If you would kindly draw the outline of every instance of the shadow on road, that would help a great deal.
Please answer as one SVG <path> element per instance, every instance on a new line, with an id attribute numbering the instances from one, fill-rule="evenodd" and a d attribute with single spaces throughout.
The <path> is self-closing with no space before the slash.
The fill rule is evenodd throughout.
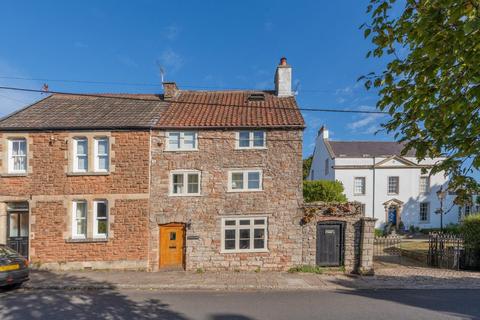
<path id="1" fill-rule="evenodd" d="M 79 277 L 63 276 L 66 281 L 81 283 L 83 288 L 102 286 L 106 289 L 100 289 L 80 291 L 70 290 L 33 290 L 17 289 L 0 291 L 0 319 L 74 319 L 143 319 L 167 319 L 180 320 L 187 319 L 180 314 L 169 309 L 168 305 L 157 299 L 152 299 L 136 303 L 117 291 L 111 284 L 102 282 L 95 282 L 91 280 Z"/>
<path id="2" fill-rule="evenodd" d="M 393 290 L 385 289 L 375 290 L 361 289 L 359 290 L 341 290 L 336 292 L 346 295 L 355 296 L 386 302 L 391 302 L 396 304 L 419 308 L 432 311 L 444 313 L 470 319 L 478 319 L 480 312 L 480 306 L 478 303 L 478 290 L 465 289 L 451 290 L 436 290 L 424 289 L 402 290 Z"/>

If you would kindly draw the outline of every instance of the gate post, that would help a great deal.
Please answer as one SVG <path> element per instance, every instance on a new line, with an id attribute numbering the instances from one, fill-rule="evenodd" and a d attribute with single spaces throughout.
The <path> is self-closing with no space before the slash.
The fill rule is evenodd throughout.
<path id="1" fill-rule="evenodd" d="M 374 251 L 374 235 L 375 225 L 376 219 L 372 218 L 365 217 L 361 219 L 362 223 L 361 237 L 360 244 L 360 258 L 358 272 L 364 275 L 373 275 L 374 273 L 373 259 Z"/>

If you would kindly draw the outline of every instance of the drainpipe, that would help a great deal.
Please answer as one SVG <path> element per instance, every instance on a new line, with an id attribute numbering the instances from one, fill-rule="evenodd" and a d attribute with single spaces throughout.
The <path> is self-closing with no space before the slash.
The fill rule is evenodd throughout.
<path id="1" fill-rule="evenodd" d="M 373 183 L 372 190 L 373 188 L 372 197 L 372 203 L 373 207 L 372 212 L 372 217 L 375 218 L 375 157 L 373 157 Z"/>

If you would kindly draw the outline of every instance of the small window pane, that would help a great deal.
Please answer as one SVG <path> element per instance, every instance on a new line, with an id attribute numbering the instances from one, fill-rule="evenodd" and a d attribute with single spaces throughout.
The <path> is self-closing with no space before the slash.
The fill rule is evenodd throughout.
<path id="1" fill-rule="evenodd" d="M 248 188 L 251 189 L 259 189 L 260 187 L 260 176 L 259 172 L 249 172 L 248 175 Z"/>
<path id="2" fill-rule="evenodd" d="M 236 221 L 234 220 L 226 220 L 225 223 L 225 225 L 235 225 L 236 223 Z"/>
<path id="3" fill-rule="evenodd" d="M 175 241 L 176 239 L 176 232 L 170 232 L 170 236 L 169 237 L 171 241 Z"/>
<path id="4" fill-rule="evenodd" d="M 232 173 L 232 189 L 243 189 L 243 173 Z"/>
<path id="5" fill-rule="evenodd" d="M 98 149 L 97 151 L 99 155 L 104 155 L 108 154 L 108 140 L 106 139 L 99 139 L 97 143 L 98 145 Z"/>
<path id="6" fill-rule="evenodd" d="M 255 219 L 254 222 L 255 225 L 261 225 L 265 224 L 265 219 Z"/>
<path id="7" fill-rule="evenodd" d="M 242 147 L 249 147 L 250 145 L 250 132 L 248 131 L 240 131 L 239 134 L 239 146 Z"/>
<path id="8" fill-rule="evenodd" d="M 77 159 L 78 166 L 77 164 L 78 170 L 86 171 L 88 167 L 88 161 L 86 156 L 78 156 L 77 158 L 78 160 Z"/>
<path id="9" fill-rule="evenodd" d="M 235 248 L 235 240 L 225 240 L 225 250 L 234 250 Z"/>
<path id="10" fill-rule="evenodd" d="M 97 234 L 101 235 L 102 234 L 107 234 L 107 220 L 99 220 L 98 223 L 98 227 Z"/>
<path id="11" fill-rule="evenodd" d="M 253 146 L 256 147 L 264 147 L 264 137 L 265 133 L 262 131 L 255 131 L 254 133 L 254 137 Z"/>
<path id="12" fill-rule="evenodd" d="M 23 237 L 28 237 L 28 232 L 29 228 L 28 223 L 28 214 L 24 213 L 23 214 L 19 214 L 20 218 L 20 236 Z"/>
<path id="13" fill-rule="evenodd" d="M 87 144 L 87 140 L 77 140 L 77 155 L 86 155 L 87 153 L 88 148 Z"/>
<path id="14" fill-rule="evenodd" d="M 225 230 L 225 239 L 229 240 L 234 239 L 235 239 L 235 230 Z"/>
<path id="15" fill-rule="evenodd" d="M 102 218 L 107 217 L 107 208 L 106 203 L 102 202 L 98 202 L 97 205 L 97 218 Z"/>
<path id="16" fill-rule="evenodd" d="M 169 149 L 176 150 L 176 149 L 180 149 L 180 133 L 169 133 Z"/>
<path id="17" fill-rule="evenodd" d="M 195 149 L 195 133 L 193 132 L 185 132 L 183 138 L 183 143 L 184 149 Z"/>
<path id="18" fill-rule="evenodd" d="M 84 218 L 86 217 L 86 203 L 82 202 L 77 202 L 76 207 L 76 215 L 77 219 Z"/>
<path id="19" fill-rule="evenodd" d="M 250 229 L 240 229 L 239 232 L 239 249 L 250 249 Z"/>
<path id="20" fill-rule="evenodd" d="M 250 220 L 240 220 L 240 225 L 250 225 Z"/>
<path id="21" fill-rule="evenodd" d="M 108 157 L 104 156 L 99 156 L 98 160 L 98 164 L 99 168 L 97 169 L 104 170 L 108 170 Z"/>
<path id="22" fill-rule="evenodd" d="M 183 174 L 173 174 L 173 193 L 175 194 L 179 194 L 183 192 Z"/>
<path id="23" fill-rule="evenodd" d="M 12 237 L 18 237 L 19 233 L 18 216 L 18 214 L 10 214 L 9 217 L 9 236 Z"/>
<path id="24" fill-rule="evenodd" d="M 197 174 L 188 174 L 188 193 L 198 193 L 199 191 L 199 175 Z"/>

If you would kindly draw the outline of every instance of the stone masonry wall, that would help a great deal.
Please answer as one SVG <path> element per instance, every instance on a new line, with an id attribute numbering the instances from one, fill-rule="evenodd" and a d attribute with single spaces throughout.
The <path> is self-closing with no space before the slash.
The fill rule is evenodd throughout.
<path id="1" fill-rule="evenodd" d="M 320 203 L 304 204 L 304 216 L 302 219 L 302 264 L 307 265 L 316 265 L 317 241 L 317 231 L 318 223 L 326 222 L 340 222 L 344 223 L 344 245 L 343 250 L 344 254 L 343 259 L 346 272 L 361 272 L 365 269 L 369 269 L 373 270 L 373 265 L 366 265 L 373 257 L 373 250 L 371 253 L 365 246 L 371 242 L 373 246 L 373 233 L 364 228 L 366 218 L 360 212 L 360 208 L 359 203 L 338 204 Z M 372 219 L 368 219 L 367 224 Z"/>
<path id="2" fill-rule="evenodd" d="M 148 252 L 148 212 L 150 153 L 150 133 L 143 131 L 123 131 L 97 132 L 60 132 L 0 133 L 0 154 L 5 154 L 6 137 L 26 137 L 28 142 L 28 174 L 23 176 L 11 176 L 6 173 L 5 158 L 0 156 L 0 224 L 5 224 L 6 209 L 4 204 L 11 201 L 28 201 L 30 205 L 29 221 L 30 225 L 30 257 L 32 264 L 50 268 L 120 268 L 143 269 L 147 268 Z M 72 174 L 68 170 L 71 157 L 69 146 L 72 136 L 96 136 L 109 136 L 111 144 L 110 156 L 111 160 L 110 173 L 106 174 L 89 173 L 84 175 Z M 109 236 L 107 241 L 88 239 L 82 242 L 71 241 L 71 201 L 80 199 L 88 201 L 90 210 L 94 199 L 108 199 L 109 219 Z M 91 229 L 93 224 L 90 219 L 88 223 Z M 6 237 L 5 232 L 0 232 L 0 236 Z"/>
<path id="3" fill-rule="evenodd" d="M 199 132 L 198 151 L 174 152 L 165 151 L 165 133 L 161 131 L 154 132 L 152 140 L 152 156 L 150 236 L 150 268 L 154 270 L 158 269 L 159 259 L 159 225 L 175 222 L 190 224 L 190 228 L 186 228 L 186 270 L 193 270 L 200 268 L 207 270 L 237 269 L 242 270 L 252 270 L 258 268 L 272 270 L 284 270 L 301 262 L 301 229 L 299 223 L 299 208 L 302 202 L 302 130 L 267 130 L 267 148 L 260 150 L 235 150 L 235 130 L 205 130 Z M 221 243 L 221 217 L 238 216 L 266 216 L 268 220 L 268 253 L 220 253 Z M 169 197 L 169 172 L 178 169 L 193 169 L 201 171 L 201 196 Z M 257 168 L 263 170 L 263 192 L 227 192 L 228 169 Z M 190 240 L 188 236 L 199 236 L 198 240 Z"/>

